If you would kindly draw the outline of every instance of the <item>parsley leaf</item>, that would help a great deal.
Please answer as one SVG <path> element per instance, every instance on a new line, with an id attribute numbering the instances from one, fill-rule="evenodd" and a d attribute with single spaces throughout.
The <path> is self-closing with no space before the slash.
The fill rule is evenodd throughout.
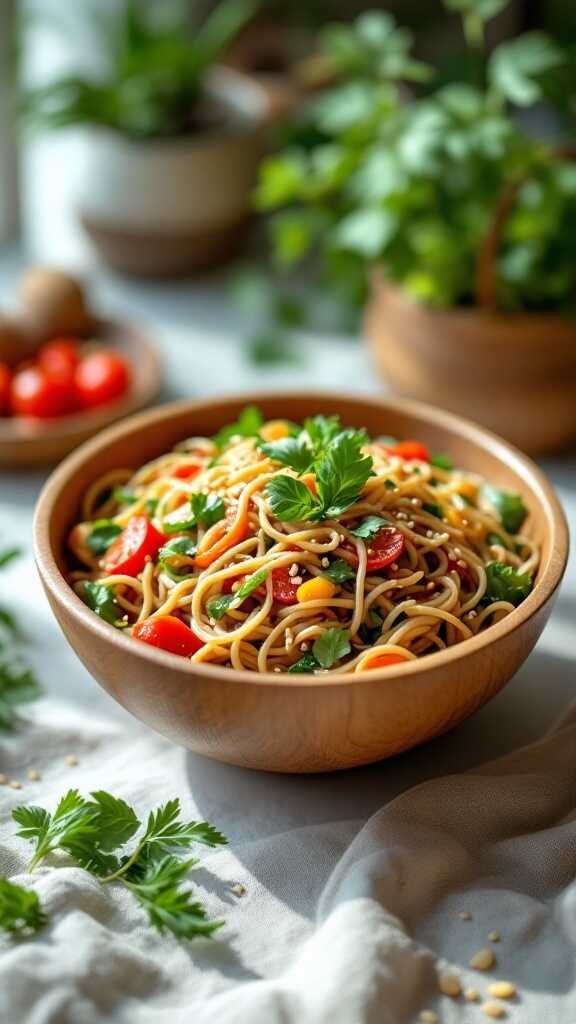
<path id="1" fill-rule="evenodd" d="M 288 673 L 299 674 L 314 672 L 318 668 L 320 667 L 318 662 L 314 655 L 310 652 L 306 652 L 303 656 L 288 669 Z"/>
<path id="2" fill-rule="evenodd" d="M 384 484 L 386 490 L 393 491 L 397 490 L 398 488 L 394 481 L 390 479 L 385 479 Z"/>
<path id="3" fill-rule="evenodd" d="M 491 546 L 496 545 L 506 548 L 508 547 L 502 536 L 498 534 L 493 532 L 489 532 L 486 536 L 486 543 Z"/>
<path id="4" fill-rule="evenodd" d="M 507 532 L 513 534 L 518 532 L 522 526 L 528 513 L 527 509 L 520 495 L 499 489 L 490 485 L 485 485 L 483 489 L 483 495 L 496 511 L 502 524 Z"/>
<path id="5" fill-rule="evenodd" d="M 125 883 L 127 887 L 137 898 L 148 915 L 150 922 L 162 933 L 168 931 L 180 938 L 191 939 L 198 936 L 210 936 L 225 923 L 219 920 L 208 920 L 206 911 L 202 904 L 192 899 L 191 890 L 180 888 L 181 883 L 190 870 L 197 862 L 193 859 L 181 861 L 176 857 L 168 855 L 158 860 L 153 860 L 147 863 L 142 874 L 134 880 L 129 876 Z"/>
<path id="6" fill-rule="evenodd" d="M 431 515 L 441 519 L 444 514 L 442 507 L 436 503 L 430 502 L 425 502 L 422 506 L 422 510 L 427 513 Z"/>
<path id="7" fill-rule="evenodd" d="M 113 591 L 109 586 L 93 581 L 86 581 L 83 587 L 85 602 L 100 618 L 112 625 L 116 625 L 119 621 L 121 614 L 120 608 L 116 601 Z"/>
<path id="8" fill-rule="evenodd" d="M 247 578 L 243 584 L 233 593 L 220 595 L 208 601 L 206 606 L 209 615 L 217 621 L 223 617 L 229 609 L 239 607 L 242 602 L 256 589 L 265 581 L 268 575 L 268 570 L 262 569 Z"/>
<path id="9" fill-rule="evenodd" d="M 22 828 L 16 835 L 35 843 L 35 850 L 30 866 L 30 870 L 53 851 L 78 835 L 95 834 L 93 824 L 96 808 L 83 798 L 77 790 L 69 790 L 60 801 L 53 815 L 50 814 L 41 807 L 20 805 L 13 810 L 12 817 Z"/>
<path id="10" fill-rule="evenodd" d="M 163 529 L 167 534 L 191 530 L 199 526 L 207 528 L 224 518 L 226 513 L 225 504 L 221 497 L 212 493 L 207 495 L 201 492 L 190 494 L 190 504 L 191 514 L 186 518 L 181 518 L 181 511 L 178 510 L 179 519 L 166 518 L 163 523 Z"/>
<path id="11" fill-rule="evenodd" d="M 256 406 L 247 406 L 240 414 L 237 421 L 231 424 L 225 426 L 214 436 L 213 440 L 216 447 L 220 451 L 228 444 L 232 437 L 236 436 L 247 437 L 257 436 L 264 422 L 261 411 Z"/>
<path id="12" fill-rule="evenodd" d="M 316 465 L 316 477 L 318 494 L 321 504 L 321 517 L 333 518 L 338 516 L 357 501 L 364 485 L 373 472 L 373 461 L 370 455 L 362 456 L 361 449 L 366 437 L 361 433 L 350 430 L 337 435 L 327 449 L 325 455 Z"/>
<path id="13" fill-rule="evenodd" d="M 362 642 L 369 646 L 373 645 L 376 641 L 381 636 L 383 619 L 379 613 L 370 609 L 369 616 L 369 621 L 361 624 L 358 630 L 358 635 Z"/>
<path id="14" fill-rule="evenodd" d="M 99 555 L 105 553 L 112 543 L 115 538 L 122 532 L 122 527 L 115 523 L 110 519 L 102 519 L 94 522 L 92 529 L 86 540 L 87 547 L 95 554 Z"/>
<path id="15" fill-rule="evenodd" d="M 258 444 L 258 449 L 275 461 L 291 467 L 299 474 L 303 473 L 310 469 L 312 465 L 314 454 L 304 438 L 300 437 L 288 437 L 269 443 L 262 442 Z"/>
<path id="16" fill-rule="evenodd" d="M 436 453 L 431 455 L 430 460 L 430 465 L 443 470 L 450 471 L 454 468 L 452 460 L 448 455 L 441 453 Z"/>
<path id="17" fill-rule="evenodd" d="M 273 513 L 278 519 L 288 522 L 304 521 L 311 518 L 318 509 L 318 502 L 306 485 L 288 475 L 278 475 L 267 483 L 266 492 Z"/>
<path id="18" fill-rule="evenodd" d="M 228 840 L 213 826 L 204 821 L 179 822 L 180 804 L 179 799 L 173 799 L 150 814 L 148 820 L 145 833 L 141 845 L 156 845 L 165 853 L 177 847 L 189 847 L 193 843 L 199 843 L 211 847 L 225 845 Z"/>
<path id="19" fill-rule="evenodd" d="M 532 577 L 528 574 L 519 572 L 511 566 L 498 562 L 492 562 L 486 567 L 487 587 L 483 602 L 489 604 L 498 601 L 506 601 L 511 603 L 515 606 L 519 605 L 528 595 L 532 588 Z"/>
<path id="20" fill-rule="evenodd" d="M 321 667 L 325 669 L 331 668 L 333 664 L 350 652 L 350 631 L 331 627 L 315 640 L 312 650 L 314 656 Z"/>
<path id="21" fill-rule="evenodd" d="M 345 559 L 337 559 L 328 568 L 323 570 L 322 575 L 326 577 L 336 584 L 340 585 L 348 581 L 356 578 L 357 572 Z"/>
<path id="22" fill-rule="evenodd" d="M 356 528 L 351 531 L 356 537 L 369 540 L 374 538 L 387 524 L 385 520 L 378 516 L 372 515 L 363 520 Z"/>
<path id="23" fill-rule="evenodd" d="M 303 426 L 304 431 L 308 436 L 312 445 L 315 459 L 320 457 L 331 442 L 342 429 L 339 417 L 335 415 L 328 417 L 319 415 L 315 417 L 305 419 Z"/>
<path id="24" fill-rule="evenodd" d="M 20 705 L 34 701 L 40 696 L 40 688 L 33 673 L 28 669 L 20 669 L 0 661 L 0 729 L 9 730 L 13 729 L 17 721 L 15 708 Z"/>
<path id="25" fill-rule="evenodd" d="M 26 889 L 11 882 L 4 878 L 0 878 L 0 927 L 6 931 L 17 937 L 24 937 L 28 934 L 39 931 L 47 922 L 46 916 L 42 910 L 38 896 L 35 892 Z"/>
<path id="26" fill-rule="evenodd" d="M 192 574 L 193 568 L 189 560 L 195 557 L 197 550 L 197 544 L 188 536 L 172 538 L 168 543 L 159 549 L 158 556 L 160 566 L 172 579 L 177 581 L 188 575 Z"/>

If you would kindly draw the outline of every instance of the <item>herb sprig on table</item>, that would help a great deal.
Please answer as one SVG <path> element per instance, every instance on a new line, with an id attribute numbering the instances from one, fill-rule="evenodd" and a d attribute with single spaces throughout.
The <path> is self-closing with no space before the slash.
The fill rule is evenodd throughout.
<path id="1" fill-rule="evenodd" d="M 34 851 L 29 867 L 30 871 L 57 851 L 62 852 L 105 885 L 115 882 L 123 884 L 138 900 L 154 926 L 162 932 L 168 931 L 179 937 L 189 939 L 199 936 L 211 936 L 224 922 L 209 919 L 205 908 L 183 884 L 188 873 L 198 863 L 197 859 L 185 856 L 195 844 L 214 847 L 226 844 L 227 840 L 214 826 L 204 821 L 181 821 L 179 799 L 170 800 L 150 813 L 144 828 L 132 807 L 122 799 L 104 791 L 94 791 L 86 798 L 73 788 L 63 796 L 52 814 L 42 807 L 21 805 L 11 814 L 20 828 L 16 835 L 33 843 Z M 36 895 L 6 880 L 0 880 L 0 928 L 18 934 L 24 929 L 38 930 L 46 921 Z M 125 848 L 139 833 L 132 848 Z"/>
<path id="2" fill-rule="evenodd" d="M 20 630 L 14 613 L 4 606 L 0 606 L 0 730 L 9 731 L 15 727 L 18 721 L 17 708 L 38 698 L 41 692 L 34 674 L 25 663 L 22 655 Z M 0 569 L 5 568 L 20 556 L 20 549 L 13 547 L 0 550 Z"/>

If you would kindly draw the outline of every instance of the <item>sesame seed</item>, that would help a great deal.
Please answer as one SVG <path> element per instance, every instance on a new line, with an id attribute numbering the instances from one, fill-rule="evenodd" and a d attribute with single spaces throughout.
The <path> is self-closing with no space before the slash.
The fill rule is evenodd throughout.
<path id="1" fill-rule="evenodd" d="M 280 666 L 274 666 L 274 667 L 273 671 L 276 673 L 280 673 L 282 670 Z"/>
<path id="2" fill-rule="evenodd" d="M 419 1021 L 423 1024 L 438 1024 L 439 1020 L 438 1016 L 434 1011 L 430 1010 L 426 1009 L 421 1011 L 419 1015 Z"/>
<path id="3" fill-rule="evenodd" d="M 329 558 L 325 557 L 324 556 L 321 560 L 321 566 L 324 568 L 329 568 L 330 564 L 330 562 Z"/>
<path id="4" fill-rule="evenodd" d="M 412 505 L 417 506 L 419 506 L 421 504 L 421 500 L 418 498 L 414 497 L 410 499 Z"/>
<path id="5" fill-rule="evenodd" d="M 370 556 L 372 556 L 374 553 L 374 549 L 372 548 L 368 548 L 367 550 L 367 554 Z"/>
<path id="6" fill-rule="evenodd" d="M 65 759 L 65 763 L 70 767 L 74 767 L 78 765 L 79 761 L 78 757 L 74 754 L 68 754 Z"/>
<path id="7" fill-rule="evenodd" d="M 309 644 L 306 642 L 304 642 L 300 644 L 300 649 L 302 652 L 306 652 L 309 648 Z"/>
<path id="8" fill-rule="evenodd" d="M 467 568 L 467 563 L 462 559 L 458 559 L 456 564 L 460 567 L 463 568 Z"/>
<path id="9" fill-rule="evenodd" d="M 490 948 L 480 950 L 470 959 L 469 964 L 470 967 L 477 970 L 484 971 L 490 970 L 494 965 L 496 961 L 494 953 Z"/>
<path id="10" fill-rule="evenodd" d="M 415 523 L 413 520 L 408 520 L 406 526 L 410 529 L 414 529 Z"/>
<path id="11" fill-rule="evenodd" d="M 242 897 L 246 892 L 245 886 L 240 883 L 236 883 L 230 887 L 230 892 L 238 897 Z"/>
<path id="12" fill-rule="evenodd" d="M 505 1009 L 501 1004 L 490 1000 L 483 1003 L 481 1008 L 482 1013 L 486 1016 L 495 1019 L 503 1018 L 507 1014 Z"/>
<path id="13" fill-rule="evenodd" d="M 9 787 L 15 790 L 19 790 L 23 787 L 22 786 L 21 782 L 17 780 L 10 780 L 9 785 Z"/>
<path id="14" fill-rule="evenodd" d="M 209 623 L 211 626 L 215 626 L 216 624 L 216 620 L 212 617 L 209 618 Z"/>
<path id="15" fill-rule="evenodd" d="M 468 617 L 469 619 L 473 619 L 478 616 L 477 615 L 478 613 L 473 609 L 468 612 Z"/>
<path id="16" fill-rule="evenodd" d="M 31 781 L 40 781 L 41 777 L 41 773 L 35 769 L 29 769 L 27 775 L 28 779 Z"/>
<path id="17" fill-rule="evenodd" d="M 399 567 L 398 564 L 399 563 L 393 562 L 390 566 L 390 571 L 393 572 L 397 572 Z"/>
<path id="18" fill-rule="evenodd" d="M 302 584 L 303 580 L 302 576 L 293 576 L 292 578 L 292 582 L 296 585 L 298 586 Z"/>
<path id="19" fill-rule="evenodd" d="M 429 540 L 430 539 L 434 538 L 434 531 L 430 529 L 427 529 L 426 532 L 426 536 Z"/>
<path id="20" fill-rule="evenodd" d="M 346 538 L 345 537 L 343 534 L 340 534 L 339 537 L 340 544 L 346 543 L 345 542 Z"/>
<path id="21" fill-rule="evenodd" d="M 488 992 L 490 996 L 502 999 L 513 999 L 517 994 L 517 990 L 516 985 L 512 982 L 504 980 L 491 983 L 488 987 Z"/>
<path id="22" fill-rule="evenodd" d="M 458 916 L 460 920 L 470 920 L 472 919 L 472 915 L 469 911 L 465 910 L 458 912 Z"/>
<path id="23" fill-rule="evenodd" d="M 426 586 L 426 590 L 430 592 L 431 591 L 435 590 L 436 585 L 434 581 L 430 581 Z"/>
<path id="24" fill-rule="evenodd" d="M 458 547 L 454 547 L 453 552 L 453 556 L 456 557 L 460 557 L 462 553 L 460 548 Z"/>
<path id="25" fill-rule="evenodd" d="M 501 937 L 499 932 L 497 931 L 493 931 L 489 933 L 488 937 L 489 941 L 494 942 L 499 942 Z"/>
<path id="26" fill-rule="evenodd" d="M 461 984 L 459 978 L 455 975 L 450 973 L 439 975 L 438 982 L 439 990 L 444 994 L 457 999 L 461 994 Z"/>
<path id="27" fill-rule="evenodd" d="M 292 563 L 288 571 L 288 575 L 291 577 L 297 576 L 299 568 L 298 564 L 294 562 L 295 563 Z"/>
<path id="28" fill-rule="evenodd" d="M 467 1001 L 474 1002 L 478 1001 L 480 997 L 478 991 L 473 988 L 467 988 L 464 993 L 464 997 Z"/>

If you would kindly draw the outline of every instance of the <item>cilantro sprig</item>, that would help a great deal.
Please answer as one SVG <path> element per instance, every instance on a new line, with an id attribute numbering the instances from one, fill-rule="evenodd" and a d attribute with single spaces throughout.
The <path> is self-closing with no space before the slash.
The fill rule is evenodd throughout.
<path id="1" fill-rule="evenodd" d="M 263 569 L 258 571 L 246 579 L 242 585 L 233 593 L 227 594 L 223 594 L 211 599 L 207 603 L 207 610 L 210 617 L 218 621 L 230 610 L 239 607 L 245 599 L 265 581 L 268 575 L 268 570 Z"/>
<path id="2" fill-rule="evenodd" d="M 299 674 L 313 672 L 319 669 L 329 669 L 338 661 L 350 653 L 350 630 L 331 627 L 325 631 L 315 640 L 311 651 L 306 653 L 301 659 L 290 667 L 289 672 Z"/>
<path id="3" fill-rule="evenodd" d="M 95 791 L 86 799 L 76 790 L 69 790 L 61 799 L 53 813 L 39 806 L 19 806 L 12 812 L 13 819 L 20 827 L 17 835 L 33 844 L 34 851 L 29 867 L 31 871 L 57 850 L 64 852 L 78 865 L 99 879 L 101 884 L 122 883 L 138 900 L 155 927 L 189 939 L 213 934 L 224 922 L 210 920 L 204 907 L 183 884 L 189 872 L 197 863 L 196 859 L 182 857 L 196 844 L 215 848 L 228 842 L 214 826 L 204 821 L 181 821 L 179 799 L 171 800 L 150 813 L 144 828 L 131 851 L 125 848 L 143 827 L 133 808 L 123 799 L 104 791 Z M 0 926 L 9 928 L 20 903 L 24 909 L 29 906 L 29 927 L 41 926 L 45 919 L 37 903 L 26 901 L 35 894 L 22 890 L 26 895 L 8 893 L 4 906 L 3 889 L 0 884 Z"/>
<path id="4" fill-rule="evenodd" d="M 108 585 L 89 580 L 84 582 L 82 597 L 86 604 L 102 619 L 112 625 L 116 626 L 120 621 L 122 612 L 117 602 L 112 588 Z"/>
<path id="5" fill-rule="evenodd" d="M 190 510 L 189 515 L 182 517 L 181 510 L 178 510 L 178 518 L 166 518 L 163 522 L 163 531 L 168 534 L 192 530 L 200 526 L 207 528 L 224 518 L 226 513 L 225 504 L 222 497 L 213 493 L 207 494 L 201 492 L 191 494 L 189 502 Z"/>
<path id="6" fill-rule="evenodd" d="M 311 466 L 315 474 L 317 495 L 313 494 L 302 482 L 288 475 L 280 474 L 268 482 L 266 492 L 272 511 L 277 518 L 287 521 L 321 520 L 338 516 L 357 501 L 364 486 L 373 472 L 373 461 L 371 456 L 362 454 L 362 448 L 366 441 L 365 432 L 351 429 L 337 430 L 336 422 L 325 421 L 320 428 L 316 418 L 312 444 L 316 446 L 312 451 L 313 459 Z"/>

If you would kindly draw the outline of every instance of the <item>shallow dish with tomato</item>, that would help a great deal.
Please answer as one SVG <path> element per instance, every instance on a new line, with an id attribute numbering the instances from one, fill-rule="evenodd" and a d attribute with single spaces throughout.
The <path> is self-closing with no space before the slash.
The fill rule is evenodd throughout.
<path id="1" fill-rule="evenodd" d="M 65 632 L 89 669 L 119 701 L 155 728 L 201 753 L 248 766 L 291 771 L 322 770 L 359 764 L 405 749 L 454 725 L 493 695 L 523 661 L 545 622 L 566 560 L 567 528 L 555 496 L 536 467 L 503 442 L 472 424 L 424 406 L 319 395 L 255 396 L 249 404 L 233 399 L 179 405 L 151 411 L 112 429 L 70 457 L 51 478 L 40 500 L 36 524 L 37 561 L 50 601 Z"/>

